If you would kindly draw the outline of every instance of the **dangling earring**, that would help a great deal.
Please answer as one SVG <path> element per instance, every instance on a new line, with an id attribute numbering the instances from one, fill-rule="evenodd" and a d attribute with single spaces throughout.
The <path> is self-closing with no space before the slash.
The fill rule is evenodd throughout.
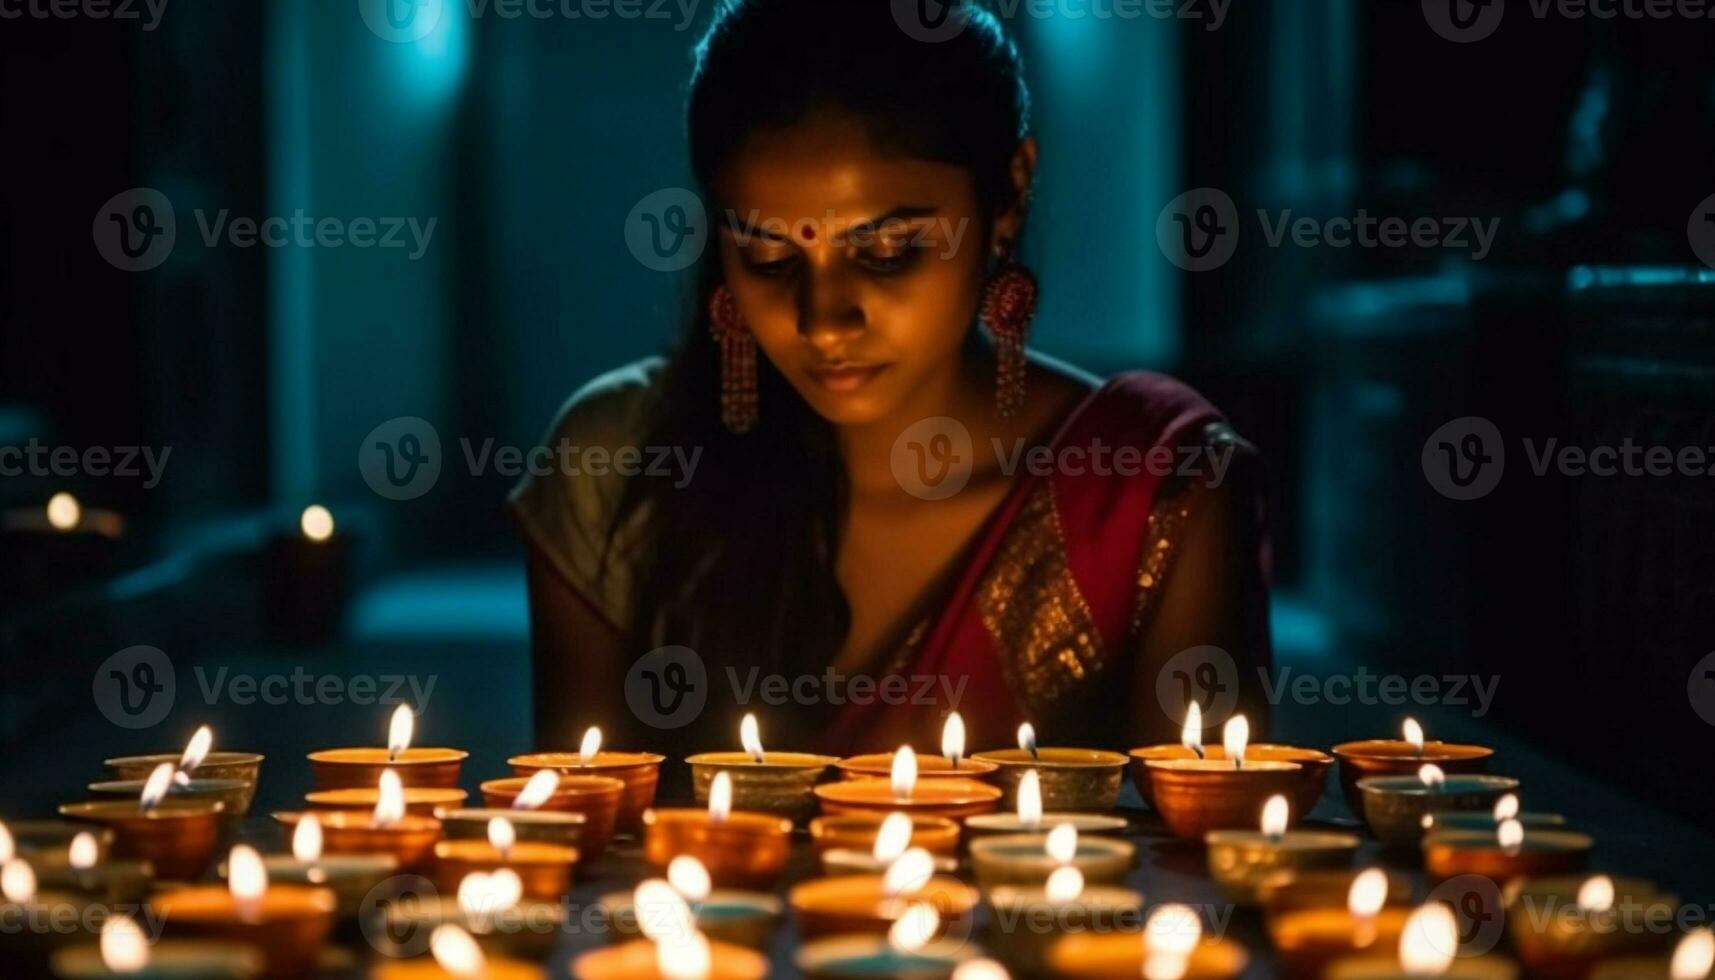
<path id="1" fill-rule="evenodd" d="M 733 433 L 742 434 L 752 429 L 758 421 L 758 403 L 755 338 L 739 314 L 734 297 L 726 285 L 721 285 L 711 296 L 709 310 L 711 333 L 720 346 L 720 407 L 722 423 Z"/>
<path id="2" fill-rule="evenodd" d="M 996 402 L 1002 418 L 1011 418 L 1022 408 L 1025 397 L 1025 345 L 1037 300 L 1037 284 L 1033 275 L 1022 265 L 1006 257 L 1006 250 L 997 245 L 996 254 L 1003 261 L 986 286 L 980 316 L 995 340 L 997 357 Z"/>

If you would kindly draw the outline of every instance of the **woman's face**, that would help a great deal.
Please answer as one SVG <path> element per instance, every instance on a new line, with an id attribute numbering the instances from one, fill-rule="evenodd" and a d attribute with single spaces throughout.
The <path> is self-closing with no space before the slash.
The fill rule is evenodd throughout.
<path id="1" fill-rule="evenodd" d="M 718 190 L 726 211 L 712 218 L 720 233 L 720 259 L 725 280 L 761 349 L 815 411 L 838 426 L 861 426 L 932 406 L 958 379 L 960 347 L 978 309 L 985 267 L 986 243 L 974 183 L 967 171 L 952 165 L 878 153 L 861 121 L 824 113 L 788 130 L 760 132 L 747 140 L 723 173 Z"/>

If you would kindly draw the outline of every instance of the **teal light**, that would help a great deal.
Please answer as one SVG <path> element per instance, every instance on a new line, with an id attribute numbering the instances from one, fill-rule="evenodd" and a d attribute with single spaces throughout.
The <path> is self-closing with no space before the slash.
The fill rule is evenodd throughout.
<path id="1" fill-rule="evenodd" d="M 459 89 L 465 76 L 469 55 L 471 27 L 469 6 L 459 0 L 433 0 L 440 7 L 432 30 L 417 40 L 390 44 L 393 74 L 397 82 L 395 96 L 403 102 L 427 109 L 446 105 Z M 420 16 L 433 16 L 434 3 L 424 6 Z"/>

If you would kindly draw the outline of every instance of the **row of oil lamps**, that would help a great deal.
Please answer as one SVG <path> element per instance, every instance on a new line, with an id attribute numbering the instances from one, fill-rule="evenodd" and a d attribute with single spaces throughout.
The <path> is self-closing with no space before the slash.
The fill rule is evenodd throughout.
<path id="1" fill-rule="evenodd" d="M 1242 715 L 1227 721 L 1220 746 L 1202 746 L 1202 719 L 1191 704 L 1181 743 L 1118 752 L 1038 746 L 1030 725 L 1020 727 L 1018 748 L 965 755 L 962 719 L 949 715 L 939 756 L 899 751 L 844 759 L 763 749 L 754 715 L 740 725 L 741 750 L 690 756 L 698 808 L 653 808 L 662 755 L 605 750 L 592 728 L 578 750 L 513 757 L 514 776 L 482 782 L 483 807 L 468 807 L 459 782 L 465 751 L 411 746 L 414 717 L 407 705 L 393 713 L 387 747 L 314 751 L 308 809 L 274 815 L 291 840 L 291 855 L 265 856 L 238 844 L 220 868 L 227 884 L 152 888 L 152 879 L 193 882 L 213 863 L 231 819 L 249 810 L 262 757 L 211 750 L 212 734 L 201 728 L 183 754 L 108 760 L 116 780 L 90 785 L 99 799 L 60 807 L 69 823 L 0 825 L 0 915 L 143 901 L 185 940 L 148 944 L 134 919 L 111 917 L 96 944 L 56 950 L 52 966 L 63 977 L 299 975 L 314 969 L 336 921 L 354 919 L 370 890 L 397 872 L 427 873 L 448 897 L 387 910 L 389 934 L 431 930 L 430 956 L 383 963 L 374 977 L 535 977 L 563 925 L 574 866 L 599 859 L 615 834 L 639 835 L 645 859 L 667 875 L 601 900 L 616 944 L 582 955 L 572 966 L 578 977 L 744 978 L 766 975 L 761 952 L 788 906 L 803 938 L 797 966 L 811 977 L 899 975 L 985 980 L 1007 972 L 965 944 L 982 898 L 993 913 L 984 941 L 1011 969 L 1028 975 L 1222 978 L 1243 972 L 1249 957 L 1234 941 L 1204 935 L 1194 910 L 1166 903 L 1144 916 L 1144 896 L 1122 884 L 1137 856 L 1114 809 L 1125 768 L 1175 836 L 1205 843 L 1209 872 L 1236 904 L 1263 906 L 1277 962 L 1286 976 L 1511 978 L 1519 966 L 1500 955 L 1458 955 L 1458 922 L 1445 904 L 1412 907 L 1409 881 L 1379 869 L 1355 870 L 1356 835 L 1291 827 L 1314 804 L 1337 757 L 1348 800 L 1384 845 L 1418 845 L 1432 880 L 1478 874 L 1500 884 L 1483 913 L 1506 917 L 1518 955 L 1532 975 L 1693 980 L 1710 975 L 1715 943 L 1708 929 L 1687 934 L 1670 952 L 1662 932 L 1611 926 L 1618 908 L 1671 917 L 1678 900 L 1641 881 L 1582 875 L 1592 839 L 1565 829 L 1559 815 L 1519 813 L 1516 780 L 1484 773 L 1491 749 L 1431 741 L 1408 719 L 1402 739 L 1345 743 L 1328 752 L 1250 742 Z M 790 887 L 784 904 L 770 892 L 784 873 L 794 821 L 821 811 L 808 825 L 826 875 Z M 965 851 L 978 889 L 951 875 Z"/>

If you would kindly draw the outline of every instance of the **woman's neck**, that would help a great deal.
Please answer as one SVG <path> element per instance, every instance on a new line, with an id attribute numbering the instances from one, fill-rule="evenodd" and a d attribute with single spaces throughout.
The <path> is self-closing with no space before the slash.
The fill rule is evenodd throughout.
<path id="1" fill-rule="evenodd" d="M 838 445 L 853 495 L 864 497 L 882 495 L 897 496 L 902 490 L 894 471 L 895 443 L 908 428 L 925 419 L 940 417 L 953 418 L 969 432 L 973 448 L 989 445 L 992 437 L 1003 436 L 1012 426 L 1000 418 L 994 403 L 994 360 L 990 347 L 981 343 L 969 345 L 941 372 L 927 381 L 892 414 L 867 425 L 840 427 L 837 431 Z"/>

